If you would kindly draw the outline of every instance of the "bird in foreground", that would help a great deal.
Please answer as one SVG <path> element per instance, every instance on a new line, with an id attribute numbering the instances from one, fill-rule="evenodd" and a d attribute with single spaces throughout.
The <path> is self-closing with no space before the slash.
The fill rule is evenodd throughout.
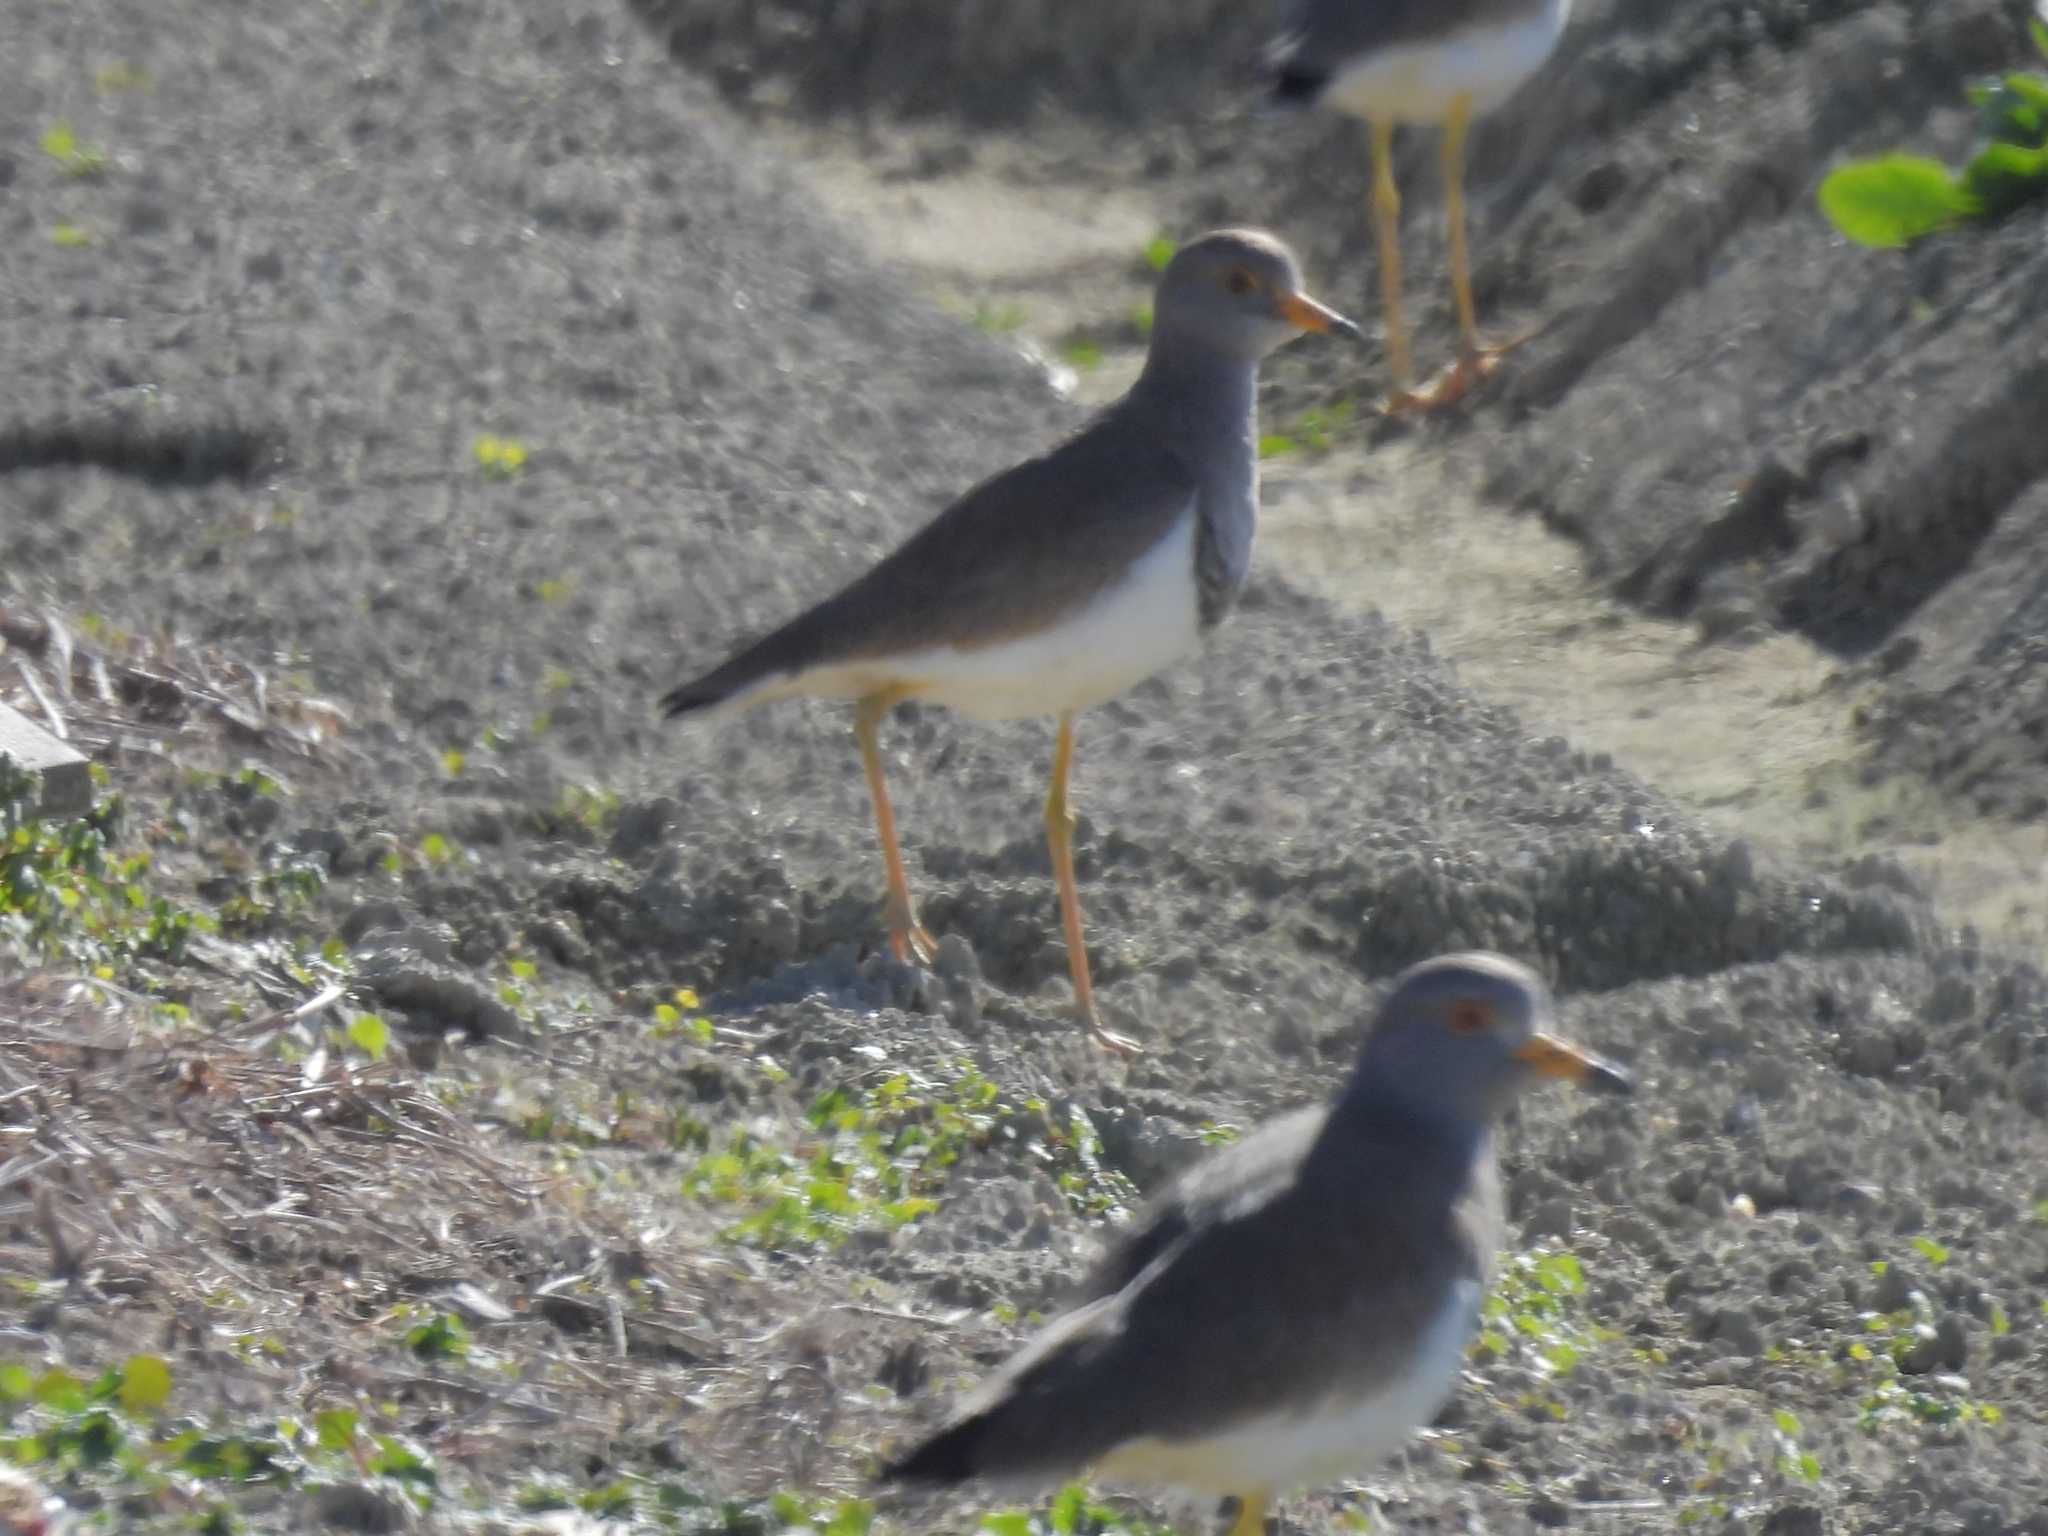
<path id="1" fill-rule="evenodd" d="M 1189 1169 L 1132 1223 L 1068 1311 L 1021 1351 L 936 1433 L 884 1470 L 884 1479 L 952 1484 L 978 1475 L 1005 1481 L 1064 1481 L 1089 1469 L 1105 1479 L 1164 1485 L 1240 1501 L 1231 1536 L 1259 1536 L 1269 1503 L 1292 1488 L 1357 1475 L 1430 1421 L 1452 1393 L 1496 1266 L 1505 1220 L 1491 1125 L 1526 1085 L 1547 1077 L 1626 1092 L 1630 1083 L 1616 1067 L 1555 1035 L 1549 992 L 1529 968 L 1499 955 L 1469 952 L 1424 961 L 1399 977 L 1371 1026 L 1352 1077 L 1332 1105 L 1292 1113 Z"/>
<path id="2" fill-rule="evenodd" d="M 1291 21 L 1274 47 L 1275 93 L 1281 101 L 1322 105 L 1368 122 L 1374 163 L 1372 203 L 1378 240 L 1388 356 L 1393 388 L 1388 411 L 1448 408 L 1489 375 L 1514 343 L 1487 348 L 1479 340 L 1469 277 L 1463 191 L 1464 151 L 1470 120 L 1504 103 L 1549 57 L 1567 25 L 1571 0 L 1294 0 Z M 1410 358 L 1403 316 L 1399 234 L 1400 201 L 1391 160 L 1396 123 L 1441 124 L 1441 155 L 1453 290 L 1460 331 L 1459 355 L 1452 366 L 1419 392 L 1410 389 Z"/>
<path id="3" fill-rule="evenodd" d="M 1137 1047 L 1100 1023 L 1090 980 L 1072 864 L 1073 815 L 1068 798 L 1076 715 L 1145 679 L 1192 649 L 1230 610 L 1248 573 L 1258 501 L 1256 370 L 1263 356 L 1305 331 L 1360 337 L 1356 325 L 1307 295 L 1297 263 L 1285 244 L 1261 232 L 1230 230 L 1208 234 L 1179 249 L 1160 276 L 1147 362 L 1129 393 L 1060 446 L 981 483 L 850 585 L 661 700 L 667 715 L 734 709 L 796 696 L 850 699 L 886 870 L 885 928 L 896 958 L 932 960 L 937 948 L 915 916 L 878 749 L 877 726 L 895 705 L 911 699 L 943 704 L 980 719 L 1056 716 L 1057 732 L 1045 818 L 1078 1014 L 1101 1044 L 1123 1052 Z"/>

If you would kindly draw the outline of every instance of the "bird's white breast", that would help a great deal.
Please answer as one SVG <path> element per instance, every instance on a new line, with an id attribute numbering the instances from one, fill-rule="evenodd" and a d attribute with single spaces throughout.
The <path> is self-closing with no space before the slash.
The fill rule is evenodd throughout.
<path id="1" fill-rule="evenodd" d="M 1197 516 L 1193 502 L 1167 535 L 1129 568 L 1127 574 L 1049 629 L 973 649 L 938 647 L 888 660 L 888 671 L 912 687 L 914 697 L 940 703 L 977 718 L 1002 719 L 1076 711 L 1098 704 L 1128 689 L 1194 649 L 1200 637 L 1194 550 Z"/>
<path id="2" fill-rule="evenodd" d="M 1408 1371 L 1400 1378 L 1333 1393 L 1318 1402 L 1242 1420 L 1206 1437 L 1177 1441 L 1149 1438 L 1125 1443 L 1099 1463 L 1097 1470 L 1107 1478 L 1176 1485 L 1196 1493 L 1218 1496 L 1268 1491 L 1275 1494 L 1358 1475 L 1392 1453 L 1435 1417 L 1456 1386 L 1477 1312 L 1481 1289 L 1475 1280 L 1459 1284 L 1408 1360 Z"/>
<path id="3" fill-rule="evenodd" d="M 1324 105 L 1355 116 L 1424 123 L 1441 122 L 1458 96 L 1469 96 L 1475 115 L 1497 108 L 1544 63 L 1562 34 L 1569 14 L 1569 0 L 1544 0 L 1517 20 L 1469 27 L 1443 38 L 1389 47 L 1364 55 L 1339 67 L 1322 95 Z"/>

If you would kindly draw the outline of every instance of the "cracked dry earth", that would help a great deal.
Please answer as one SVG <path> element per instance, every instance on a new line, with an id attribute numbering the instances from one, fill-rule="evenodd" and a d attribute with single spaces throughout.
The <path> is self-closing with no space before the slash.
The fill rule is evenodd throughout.
<path id="1" fill-rule="evenodd" d="M 1533 1264 L 1571 1254 L 1583 1279 L 1558 1321 L 1568 1369 L 1520 1338 L 1481 1352 L 1438 1429 L 1353 1487 L 1290 1500 L 1282 1529 L 2048 1532 L 2048 999 L 2024 926 L 1962 925 L 1914 866 L 1658 785 L 1498 666 L 1452 667 L 1430 639 L 1332 588 L 1403 482 L 1453 489 L 1460 518 L 1528 514 L 1573 542 L 1558 601 L 1597 603 L 1616 625 L 1686 622 L 1711 681 L 1718 648 L 1824 652 L 1833 681 L 1794 707 L 1863 705 L 1866 735 L 1830 728 L 1864 793 L 1895 782 L 1965 827 L 2036 833 L 2045 294 L 2042 215 L 1879 259 L 1844 249 L 1807 214 L 1813 182 L 1841 151 L 1966 141 L 1961 82 L 2020 59 L 2019 10 L 1991 4 L 1587 4 L 1549 86 L 1487 125 L 1474 144 L 1483 303 L 1503 328 L 1543 321 L 1497 392 L 1462 420 L 1277 470 L 1276 532 L 1239 612 L 1198 656 L 1082 724 L 1079 875 L 1108 1019 L 1147 1052 L 1105 1060 L 1063 1017 L 1065 969 L 1038 823 L 1050 733 L 903 710 L 886 732 L 888 764 L 928 925 L 953 939 L 935 976 L 875 954 L 879 886 L 864 790 L 843 710 L 781 706 L 714 729 L 664 728 L 652 698 L 682 674 L 859 568 L 971 483 L 1080 418 L 1041 369 L 930 297 L 930 273 L 879 256 L 775 135 L 868 134 L 877 154 L 960 134 L 1050 183 L 1096 141 L 1103 175 L 1149 165 L 1153 213 L 1178 229 L 1225 217 L 1279 227 L 1344 306 L 1370 291 L 1357 141 L 1311 120 L 1248 133 L 1221 76 L 1203 74 L 1231 25 L 1134 6 L 1179 74 L 1132 124 L 1131 82 L 1017 36 L 1044 90 L 935 125 L 886 73 L 858 107 L 774 87 L 840 11 L 316 3 L 285 15 L 172 3 L 0 6 L 0 600 L 258 665 L 347 724 L 260 818 L 191 786 L 194 768 L 233 769 L 109 742 L 111 779 L 145 812 L 194 829 L 165 872 L 315 858 L 328 873 L 299 936 L 350 953 L 357 994 L 422 1042 L 422 1071 L 528 1079 L 566 1112 L 623 1101 L 684 1113 L 716 1145 L 739 1131 L 795 1144 L 819 1097 L 969 1064 L 1005 1101 L 1084 1113 L 1139 1188 L 1253 1121 L 1329 1091 L 1396 969 L 1432 951 L 1482 944 L 1525 957 L 1555 980 L 1575 1036 L 1629 1064 L 1640 1093 L 1628 1104 L 1530 1103 L 1507 1135 L 1513 1244 Z M 474 1453 L 472 1507 L 411 1516 L 425 1528 L 517 1526 L 508 1491 L 537 1466 L 572 1482 L 686 1474 L 712 1498 L 857 1494 L 879 1451 L 1002 1357 L 1080 1271 L 1095 1223 L 1029 1153 L 1030 1136 L 988 1138 L 945 1179 L 934 1211 L 833 1245 L 761 1246 L 720 1237 L 734 1214 L 689 1191 L 689 1156 L 614 1134 L 588 1160 L 524 1146 L 527 1132 L 483 1115 L 479 1125 L 556 1182 L 531 1218 L 571 1249 L 603 1210 L 698 1310 L 692 1349 L 604 1361 L 622 1398 L 517 1457 Z M 148 1299 L 10 1319 L 7 1352 L 90 1365 Z M 1271 370 L 1267 415 L 1371 390 L 1377 360 L 1298 348 Z M 970 1529 L 990 1496 L 882 1502 L 896 1530 Z M 1075 316 L 1120 312 L 1133 278 L 1105 257 L 1070 268 Z M 1410 229 L 1424 343 L 1448 336 L 1427 220 Z M 237 1376 L 225 1410 L 284 1412 L 305 1388 L 285 1370 Z M 531 1327 L 477 1327 L 545 1401 L 548 1360 Z M 98 175 L 71 175 L 36 146 L 59 119 L 106 153 Z M 676 988 L 701 994 L 711 1041 L 648 1034 Z M 479 434 L 517 437 L 516 474 L 480 473 Z M 847 7 L 884 44 L 916 5 Z M 420 1436 L 446 1424 L 430 1383 L 405 1400 Z M 1456 588 L 1455 543 L 1408 585 Z M 127 60 L 149 89 L 107 89 L 100 71 Z M 1176 27 L 1214 22 L 1217 47 L 1180 47 Z M 167 1350 L 178 1372 L 204 1375 L 198 1344 Z M 1200 1530 L 1211 1512 L 1131 1505 Z"/>

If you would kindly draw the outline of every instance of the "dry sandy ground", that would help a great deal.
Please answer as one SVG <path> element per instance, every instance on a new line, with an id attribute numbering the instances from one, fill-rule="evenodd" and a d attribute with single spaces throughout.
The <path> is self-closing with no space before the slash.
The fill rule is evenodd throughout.
<path id="1" fill-rule="evenodd" d="M 1205 654 L 1088 717 L 1079 746 L 1083 900 L 1107 1011 L 1150 1049 L 1108 1062 L 1072 1029 L 1038 822 L 1047 732 L 904 711 L 886 744 L 926 920 L 957 943 L 936 978 L 874 956 L 877 861 L 843 711 L 793 705 L 706 731 L 663 728 L 650 702 L 670 682 L 869 560 L 969 483 L 1081 419 L 993 322 L 1007 301 L 1048 351 L 1085 323 L 1110 341 L 1083 390 L 1113 379 L 1149 233 L 1244 217 L 1285 229 L 1347 308 L 1369 292 L 1353 135 L 1307 122 L 1258 134 L 1209 97 L 1116 148 L 1087 110 L 996 125 L 961 165 L 942 125 L 739 113 L 615 5 L 321 4 L 287 15 L 5 4 L 0 106 L 2 600 L 105 636 L 259 667 L 280 701 L 329 700 L 347 726 L 304 764 L 214 738 L 152 754 L 116 731 L 100 752 L 172 882 L 312 858 L 326 887 L 267 943 L 337 944 L 322 963 L 405 1032 L 423 1080 L 541 1192 L 514 1212 L 438 1223 L 472 1245 L 425 1279 L 372 1228 L 317 1247 L 244 1192 L 233 1258 L 368 1321 L 458 1278 L 489 1284 L 516 1319 L 473 1324 L 485 1354 L 361 1400 L 448 1464 L 449 1497 L 418 1524 L 506 1528 L 522 1480 L 688 1486 L 704 1498 L 858 1494 L 880 1448 L 919 1425 L 1052 1305 L 1104 1212 L 1054 1183 L 1076 1154 L 1016 1128 L 1088 1115 L 1113 1166 L 1149 1185 L 1205 1135 L 1329 1091 L 1385 978 L 1422 954 L 1479 943 L 1527 956 L 1558 982 L 1569 1028 L 1639 1072 L 1632 1104 L 1532 1103 L 1508 1137 L 1516 1253 L 1574 1255 L 1585 1284 L 1472 1372 L 1439 1431 L 1359 1486 L 1290 1501 L 1283 1529 L 1865 1531 L 2048 1531 L 2048 995 L 2011 885 L 1961 934 L 1913 879 L 2034 859 L 2038 823 L 1987 838 L 1979 815 L 2027 813 L 2022 643 L 2044 439 L 2012 427 L 2038 395 L 2041 221 L 1864 266 L 1805 215 L 1810 183 L 1838 147 L 1948 133 L 1928 104 L 2016 50 L 2017 18 L 1993 5 L 1589 5 L 1560 86 L 1478 145 L 1483 299 L 1500 327 L 1552 322 L 1469 418 L 1275 460 L 1259 574 Z M 739 1133 L 808 1155 L 807 1108 L 910 1072 L 957 1095 L 969 1063 L 1010 1107 L 903 1230 L 740 1243 L 693 1158 Z M 148 1285 L 8 1313 L 7 1357 L 90 1369 L 147 1331 L 219 1417 L 302 1413 L 351 1389 L 307 1362 L 329 1339 L 269 1316 L 283 1354 L 233 1363 Z M 1378 359 L 1299 347 L 1270 371 L 1269 427 L 1372 390 Z M 1928 758 L 1909 790 L 1862 782 L 1872 719 L 1970 744 L 1975 777 Z M 1776 454 L 1800 489 L 1721 534 L 1731 492 Z M 895 1529 L 963 1529 L 990 1495 L 880 1506 Z M 218 957 L 169 977 L 204 1015 L 246 981 Z M 261 810 L 207 777 L 249 756 L 285 782 Z M 712 1038 L 649 1029 L 679 986 L 704 995 Z M 615 1333 L 542 1306 L 567 1264 Z M 105 157 L 89 176 L 36 147 L 58 119 Z M 650 1526 L 745 1530 L 731 1511 L 648 1507 Z M 480 433 L 519 438 L 525 467 L 498 479 L 474 455 Z M 1412 283 L 1441 285 L 1420 189 Z M 1966 492 L 1930 500 L 1925 479 L 1967 450 Z M 4 1208 L 11 1252 L 38 1239 L 25 1194 Z M 45 1138 L 55 1111 L 24 1095 L 7 1125 Z M 115 1195 L 53 1194 L 83 1231 Z M 1911 867 L 1886 852 L 1932 829 L 1950 838 Z M 634 1327 L 649 1307 L 687 1342 L 654 1347 Z M 312 1524 L 324 1506 L 269 1503 L 262 1521 Z M 1855 429 L 1869 441 L 1841 464 L 1815 449 Z"/>

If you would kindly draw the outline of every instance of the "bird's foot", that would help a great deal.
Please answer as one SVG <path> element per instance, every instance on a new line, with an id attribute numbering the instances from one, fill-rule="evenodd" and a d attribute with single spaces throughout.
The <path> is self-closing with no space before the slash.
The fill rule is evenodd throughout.
<path id="1" fill-rule="evenodd" d="M 1497 371 L 1501 360 L 1529 338 L 1519 337 L 1497 346 L 1462 349 L 1458 359 L 1419 390 L 1401 389 L 1390 395 L 1382 407 L 1383 413 L 1389 415 L 1418 414 L 1450 409 L 1463 401 L 1465 397 Z"/>
<path id="2" fill-rule="evenodd" d="M 914 909 L 907 896 L 899 897 L 893 892 L 884 904 L 884 922 L 891 953 L 898 962 L 908 964 L 914 961 L 930 967 L 935 961 L 938 951 L 938 944 L 917 920 Z"/>
<path id="3" fill-rule="evenodd" d="M 1113 1054 L 1125 1057 L 1132 1057 L 1143 1053 L 1143 1047 L 1135 1040 L 1111 1030 L 1101 1022 L 1091 1005 L 1077 1010 L 1082 1021 L 1098 1044 Z"/>

